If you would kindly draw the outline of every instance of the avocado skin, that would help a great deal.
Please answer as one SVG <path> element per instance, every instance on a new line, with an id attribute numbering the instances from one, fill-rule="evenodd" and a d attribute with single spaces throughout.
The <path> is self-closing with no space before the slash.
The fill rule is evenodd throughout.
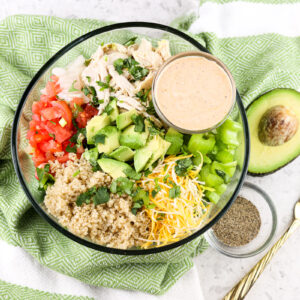
<path id="1" fill-rule="evenodd" d="M 273 170 L 266 172 L 257 173 L 255 172 L 250 172 L 248 169 L 247 175 L 254 177 L 263 177 L 269 175 L 271 175 L 275 173 L 291 163 L 295 160 L 300 156 L 300 154 L 290 160 L 290 161 L 283 165 Z M 277 89 L 270 90 L 260 95 L 253 101 L 248 105 L 246 109 L 246 114 L 250 108 L 251 107 L 258 101 L 260 100 L 260 98 L 270 93 L 275 93 L 278 91 L 284 91 L 288 92 L 295 93 L 299 94 L 299 98 L 300 97 L 300 93 L 297 91 L 293 89 L 289 88 L 275 88 Z M 251 125 L 248 119 L 249 127 L 251 126 Z M 285 105 L 284 101 L 283 100 L 282 105 Z M 300 116 L 297 116 L 299 120 L 300 122 Z M 250 135 L 250 139 L 251 141 L 251 137 Z"/>

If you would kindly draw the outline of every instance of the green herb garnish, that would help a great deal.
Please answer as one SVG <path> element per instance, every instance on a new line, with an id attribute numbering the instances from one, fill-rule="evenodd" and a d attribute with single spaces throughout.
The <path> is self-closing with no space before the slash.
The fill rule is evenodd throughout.
<path id="1" fill-rule="evenodd" d="M 72 176 L 75 177 L 80 173 L 80 170 L 78 170 L 74 172 Z"/>
<path id="2" fill-rule="evenodd" d="M 156 113 L 154 106 L 152 101 L 150 101 L 148 107 L 146 108 L 146 112 L 151 115 L 155 115 Z"/>
<path id="3" fill-rule="evenodd" d="M 183 159 L 177 160 L 175 168 L 175 173 L 179 176 L 186 176 L 189 169 L 193 164 L 192 159 L 190 158 L 187 158 Z"/>
<path id="4" fill-rule="evenodd" d="M 52 139 L 53 137 L 54 142 L 56 138 L 55 135 L 56 134 L 50 133 L 49 133 L 49 135 Z"/>
<path id="5" fill-rule="evenodd" d="M 93 198 L 93 201 L 95 205 L 106 203 L 109 201 L 110 197 L 110 195 L 108 189 L 105 187 L 101 187 L 99 188 L 98 188 Z"/>
<path id="6" fill-rule="evenodd" d="M 77 81 L 78 80 L 74 80 L 69 90 L 69 92 L 73 92 L 80 91 L 74 87 L 74 85 Z"/>
<path id="7" fill-rule="evenodd" d="M 142 102 L 146 102 L 148 98 L 149 93 L 151 89 L 146 89 L 148 90 L 142 89 L 144 90 L 140 90 L 136 95 L 136 97 L 138 97 Z"/>
<path id="8" fill-rule="evenodd" d="M 134 130 L 136 132 L 144 132 L 145 130 L 144 118 L 140 115 L 135 114 L 131 116 L 131 119 L 135 125 Z"/>
<path id="9" fill-rule="evenodd" d="M 181 192 L 180 186 L 177 185 L 173 182 L 170 183 L 174 186 L 169 190 L 169 197 L 172 199 L 176 198 L 180 196 Z"/>
<path id="10" fill-rule="evenodd" d="M 49 173 L 50 169 L 50 165 L 48 164 L 47 164 L 43 167 L 45 168 L 36 168 L 36 171 L 39 182 L 39 186 L 38 189 L 41 190 L 45 191 L 49 185 L 52 185 L 55 181 L 54 177 Z"/>
<path id="11" fill-rule="evenodd" d="M 106 135 L 104 134 L 96 134 L 94 137 L 94 143 L 96 144 L 100 143 L 101 144 L 105 144 Z"/>
<path id="12" fill-rule="evenodd" d="M 125 177 L 120 177 L 118 178 L 113 180 L 112 184 L 111 185 L 110 190 L 112 193 L 116 193 L 120 195 L 125 194 L 131 195 L 133 191 L 133 188 L 134 184 L 132 181 Z"/>
<path id="13" fill-rule="evenodd" d="M 71 153 L 77 153 L 77 151 L 76 146 L 71 147 L 70 145 L 67 145 L 66 150 L 65 148 L 66 152 Z"/>
<path id="14" fill-rule="evenodd" d="M 139 173 L 138 173 L 131 168 L 127 168 L 129 169 L 125 169 L 123 172 L 125 175 L 131 179 L 138 180 L 141 178 L 141 174 Z"/>
<path id="15" fill-rule="evenodd" d="M 92 59 L 87 59 L 86 61 L 85 59 L 84 65 L 87 66 L 89 65 Z"/>
<path id="16" fill-rule="evenodd" d="M 135 80 L 140 80 L 143 78 L 148 75 L 149 71 L 148 69 L 140 67 L 138 62 L 131 57 L 124 59 L 121 59 L 121 58 L 114 61 L 114 66 L 116 71 L 120 74 L 124 73 L 123 72 L 123 69 L 128 69 L 129 72 Z"/>
<path id="17" fill-rule="evenodd" d="M 125 46 L 129 46 L 134 44 L 137 38 L 137 36 L 136 36 L 134 37 L 133 37 L 126 41 L 123 45 Z"/>
<path id="18" fill-rule="evenodd" d="M 123 72 L 124 65 L 123 61 L 124 60 L 120 58 L 116 60 L 115 60 L 113 64 L 115 69 L 118 73 L 118 74 L 122 74 Z"/>

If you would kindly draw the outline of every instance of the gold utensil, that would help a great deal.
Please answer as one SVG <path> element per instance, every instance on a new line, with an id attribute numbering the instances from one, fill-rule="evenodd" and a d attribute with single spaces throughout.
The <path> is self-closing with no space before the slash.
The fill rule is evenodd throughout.
<path id="1" fill-rule="evenodd" d="M 295 206 L 294 211 L 294 219 L 291 225 L 278 241 L 274 245 L 256 265 L 251 269 L 249 273 L 244 276 L 241 280 L 222 300 L 239 300 L 244 299 L 250 289 L 264 270 L 266 266 L 270 261 L 279 249 L 296 229 L 300 226 L 300 201 L 298 201 Z"/>

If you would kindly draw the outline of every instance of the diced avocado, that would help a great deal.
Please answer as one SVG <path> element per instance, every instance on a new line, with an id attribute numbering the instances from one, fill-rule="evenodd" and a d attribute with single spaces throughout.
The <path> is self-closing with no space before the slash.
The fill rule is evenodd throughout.
<path id="1" fill-rule="evenodd" d="M 163 158 L 171 144 L 170 142 L 166 141 L 158 135 L 153 136 L 155 137 L 149 142 L 150 146 L 152 141 L 153 145 L 152 148 L 153 154 L 150 159 L 147 163 L 145 167 L 145 169 L 149 168 L 150 166 L 160 158 Z M 155 151 L 154 149 L 155 147 Z"/>
<path id="2" fill-rule="evenodd" d="M 119 114 L 119 111 L 117 105 L 117 100 L 115 99 L 113 100 L 107 105 L 106 110 L 106 111 L 109 116 L 111 120 L 111 122 L 117 121 L 116 120 Z"/>
<path id="3" fill-rule="evenodd" d="M 99 155 L 97 147 L 94 148 L 87 150 L 87 148 L 83 154 L 84 158 L 89 161 L 92 166 L 95 166 L 97 163 L 98 155 Z"/>
<path id="4" fill-rule="evenodd" d="M 143 147 L 144 146 L 145 146 L 149 133 L 148 127 L 146 125 L 145 129 L 145 132 L 137 132 L 133 129 L 135 129 L 135 125 L 132 125 L 128 127 L 121 133 L 120 139 L 120 143 L 121 145 L 126 146 L 132 149 L 138 149 Z"/>
<path id="5" fill-rule="evenodd" d="M 291 89 L 275 89 L 259 97 L 248 106 L 247 111 L 247 116 L 249 127 L 251 147 L 249 166 L 248 172 L 252 175 L 266 175 L 276 171 L 293 161 L 296 157 L 300 155 L 300 93 Z"/>
<path id="6" fill-rule="evenodd" d="M 165 140 L 171 143 L 171 145 L 168 150 L 167 153 L 167 154 L 174 155 L 178 154 L 183 144 L 183 134 L 180 133 L 175 130 L 174 128 L 170 127 L 167 132 L 165 136 Z"/>
<path id="7" fill-rule="evenodd" d="M 134 157 L 134 165 L 136 172 L 140 172 L 145 166 L 151 157 L 153 152 L 151 152 L 153 151 L 146 146 L 142 148 L 137 150 L 136 151 Z"/>
<path id="8" fill-rule="evenodd" d="M 128 147 L 126 146 L 120 146 L 120 147 L 113 151 L 110 155 L 111 157 L 120 161 L 126 161 L 131 160 L 134 156 L 135 152 Z"/>
<path id="9" fill-rule="evenodd" d="M 201 152 L 202 154 L 206 154 L 213 150 L 215 143 L 215 138 L 214 134 L 208 133 L 204 134 L 193 134 L 190 139 L 188 145 L 188 149 L 191 153 L 196 154 L 198 153 L 196 152 Z"/>
<path id="10" fill-rule="evenodd" d="M 135 109 L 119 114 L 116 119 L 116 124 L 118 129 L 121 130 L 127 127 L 128 126 L 133 123 L 132 119 L 131 118 L 134 114 L 138 114 L 136 110 Z"/>
<path id="11" fill-rule="evenodd" d="M 101 153 L 110 154 L 112 151 L 120 146 L 119 141 L 120 133 L 116 127 L 114 126 L 106 126 L 97 133 L 98 134 L 96 135 L 101 134 L 105 135 L 105 140 L 104 144 L 100 143 L 97 144 L 98 152 Z"/>
<path id="12" fill-rule="evenodd" d="M 87 143 L 90 144 L 94 144 L 94 142 L 93 138 L 98 132 L 100 130 L 105 127 L 109 125 L 111 121 L 109 116 L 105 113 L 100 116 L 95 116 L 89 121 L 88 122 L 86 127 L 87 137 Z"/>
<path id="13" fill-rule="evenodd" d="M 121 162 L 113 159 L 107 158 L 102 158 L 97 161 L 99 165 L 104 172 L 109 174 L 111 177 L 115 179 L 121 177 L 127 177 L 125 173 L 123 171 L 128 169 L 132 169 L 127 163 Z"/>

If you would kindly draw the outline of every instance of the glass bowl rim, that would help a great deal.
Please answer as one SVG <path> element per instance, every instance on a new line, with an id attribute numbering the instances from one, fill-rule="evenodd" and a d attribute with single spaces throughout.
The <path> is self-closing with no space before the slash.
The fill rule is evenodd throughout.
<path id="1" fill-rule="evenodd" d="M 259 194 L 260 194 L 267 204 L 270 210 L 272 218 L 272 227 L 270 233 L 263 244 L 256 249 L 245 253 L 239 253 L 241 254 L 231 252 L 226 250 L 224 250 L 222 246 L 220 246 L 213 241 L 209 235 L 209 234 L 212 230 L 212 228 L 209 229 L 204 235 L 210 246 L 215 249 L 222 254 L 229 257 L 236 258 L 246 258 L 254 256 L 260 253 L 266 249 L 269 246 L 273 239 L 275 235 L 277 227 L 278 221 L 276 209 L 274 203 L 268 193 L 267 193 L 261 188 L 255 184 L 247 181 L 242 185 L 248 188 L 253 190 Z"/>
<path id="2" fill-rule="evenodd" d="M 40 216 L 59 232 L 74 241 L 84 246 L 107 253 L 122 255 L 143 255 L 159 253 L 173 249 L 183 245 L 193 240 L 201 235 L 214 225 L 223 215 L 231 205 L 237 196 L 245 178 L 248 169 L 250 146 L 250 140 L 248 124 L 245 110 L 238 92 L 236 89 L 236 101 L 242 119 L 245 143 L 244 155 L 245 155 L 240 177 L 236 187 L 231 197 L 222 209 L 210 222 L 200 229 L 188 236 L 174 243 L 158 247 L 146 249 L 124 249 L 112 248 L 97 244 L 82 238 L 70 232 L 54 221 L 34 199 L 26 185 L 19 163 L 17 152 L 17 132 L 22 109 L 30 92 L 38 80 L 57 60 L 74 47 L 84 41 L 97 35 L 114 30 L 139 27 L 137 28 L 142 28 L 155 29 L 171 33 L 185 40 L 194 46 L 199 50 L 204 52 L 211 53 L 197 41 L 187 34 L 172 27 L 158 23 L 144 22 L 125 22 L 121 23 L 117 23 L 98 28 L 83 35 L 70 42 L 50 58 L 39 70 L 34 76 L 26 88 L 16 109 L 12 127 L 11 144 L 12 161 L 21 186 L 27 197 Z"/>

